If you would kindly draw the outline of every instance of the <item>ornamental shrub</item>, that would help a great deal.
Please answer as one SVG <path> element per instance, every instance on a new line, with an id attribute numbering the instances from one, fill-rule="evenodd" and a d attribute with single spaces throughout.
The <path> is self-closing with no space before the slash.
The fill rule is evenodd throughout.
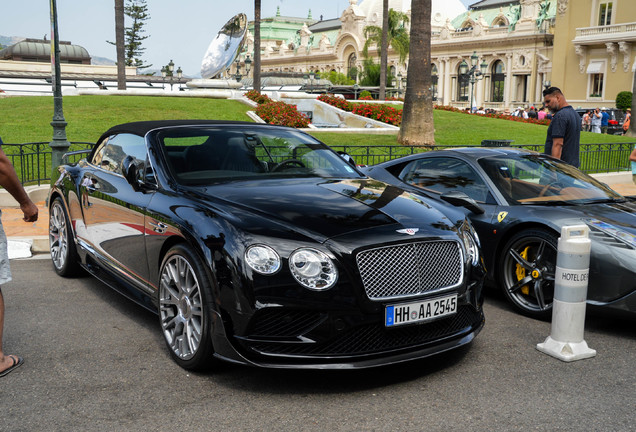
<path id="1" fill-rule="evenodd" d="M 271 102 L 271 97 L 270 99 L 267 95 L 261 94 L 255 90 L 251 90 L 245 93 L 245 97 L 255 102 L 260 105 L 269 102 Z"/>
<path id="2" fill-rule="evenodd" d="M 326 94 L 322 94 L 316 99 L 341 109 L 345 111 L 350 112 L 352 109 L 353 104 L 349 102 L 342 98 L 336 97 L 334 95 Z"/>
<path id="3" fill-rule="evenodd" d="M 616 108 L 620 109 L 624 111 L 629 108 L 631 108 L 632 98 L 632 92 L 626 91 L 620 91 L 616 97 Z"/>
<path id="4" fill-rule="evenodd" d="M 269 101 L 271 102 L 260 104 L 255 111 L 258 116 L 269 124 L 279 125 L 297 128 L 306 128 L 309 124 L 309 119 L 297 111 L 296 106 L 279 101 Z"/>
<path id="5" fill-rule="evenodd" d="M 401 124 L 402 116 L 402 111 L 393 107 L 380 104 L 367 104 L 361 103 L 359 104 L 354 104 L 352 112 L 355 114 L 359 115 L 393 125 L 398 126 Z"/>
<path id="6" fill-rule="evenodd" d="M 367 90 L 363 90 L 360 94 L 359 100 L 372 100 L 372 96 L 370 92 Z"/>

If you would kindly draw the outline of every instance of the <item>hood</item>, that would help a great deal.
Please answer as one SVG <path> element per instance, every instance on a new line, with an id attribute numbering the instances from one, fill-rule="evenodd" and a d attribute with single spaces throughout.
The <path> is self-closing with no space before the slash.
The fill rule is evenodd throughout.
<path id="1" fill-rule="evenodd" d="M 219 199 L 236 209 L 226 209 L 235 216 L 246 220 L 255 215 L 280 223 L 295 231 L 301 231 L 322 242 L 327 239 L 360 230 L 371 229 L 391 225 L 400 225 L 405 228 L 424 228 L 430 231 L 430 227 L 447 232 L 456 224 L 437 208 L 430 205 L 422 198 L 396 187 L 371 179 L 321 180 L 311 179 L 277 179 L 239 182 L 212 186 L 198 189 L 203 198 L 219 204 Z"/>
<path id="2" fill-rule="evenodd" d="M 629 201 L 624 202 L 603 203 L 595 204 L 590 204 L 571 207 L 582 214 L 582 219 L 588 221 L 598 221 L 609 224 L 619 229 L 627 231 L 632 233 L 636 233 L 636 203 Z"/>

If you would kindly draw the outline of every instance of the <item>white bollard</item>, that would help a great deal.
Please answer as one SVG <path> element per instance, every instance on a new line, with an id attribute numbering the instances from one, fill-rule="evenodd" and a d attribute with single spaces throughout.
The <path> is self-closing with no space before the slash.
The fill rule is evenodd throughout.
<path id="1" fill-rule="evenodd" d="M 566 362 L 589 358 L 596 355 L 596 351 L 588 347 L 584 339 L 584 328 L 591 245 L 589 238 L 589 228 L 585 225 L 562 227 L 561 236 L 558 241 L 558 251 L 555 275 L 555 287 L 552 316 L 551 333 L 544 342 L 537 345 L 538 350 Z"/>

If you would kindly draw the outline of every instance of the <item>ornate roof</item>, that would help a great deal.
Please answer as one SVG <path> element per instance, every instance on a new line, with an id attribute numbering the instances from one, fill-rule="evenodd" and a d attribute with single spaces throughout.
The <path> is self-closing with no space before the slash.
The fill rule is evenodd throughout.
<path id="1" fill-rule="evenodd" d="M 16 60 L 37 61 L 39 60 L 50 61 L 51 55 L 51 42 L 46 40 L 34 39 L 26 39 L 0 51 L 0 59 L 5 60 Z M 60 51 L 60 62 L 90 62 L 91 57 L 86 49 L 78 45 L 74 45 L 69 42 L 60 41 L 59 45 Z"/>

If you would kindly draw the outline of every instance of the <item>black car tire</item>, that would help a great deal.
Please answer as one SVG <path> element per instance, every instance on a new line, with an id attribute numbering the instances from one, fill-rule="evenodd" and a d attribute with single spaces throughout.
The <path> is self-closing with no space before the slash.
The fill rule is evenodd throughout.
<path id="1" fill-rule="evenodd" d="M 81 271 L 78 254 L 76 248 L 71 231 L 69 220 L 62 199 L 58 197 L 52 201 L 49 213 L 49 243 L 51 258 L 55 272 L 59 275 L 65 277 L 70 277 L 75 276 Z"/>
<path id="2" fill-rule="evenodd" d="M 213 363 L 213 356 L 214 351 L 211 339 L 211 316 L 212 292 L 209 278 L 201 260 L 191 248 L 183 243 L 171 248 L 164 258 L 161 267 L 158 294 L 160 323 L 164 339 L 172 357 L 178 365 L 188 370 L 201 370 L 208 369 Z"/>
<path id="3" fill-rule="evenodd" d="M 498 271 L 499 285 L 507 298 L 515 308 L 525 315 L 535 318 L 546 319 L 551 317 L 554 292 L 554 280 L 556 264 L 558 240 L 556 234 L 546 229 L 526 229 L 517 233 L 510 238 L 503 249 Z"/>

